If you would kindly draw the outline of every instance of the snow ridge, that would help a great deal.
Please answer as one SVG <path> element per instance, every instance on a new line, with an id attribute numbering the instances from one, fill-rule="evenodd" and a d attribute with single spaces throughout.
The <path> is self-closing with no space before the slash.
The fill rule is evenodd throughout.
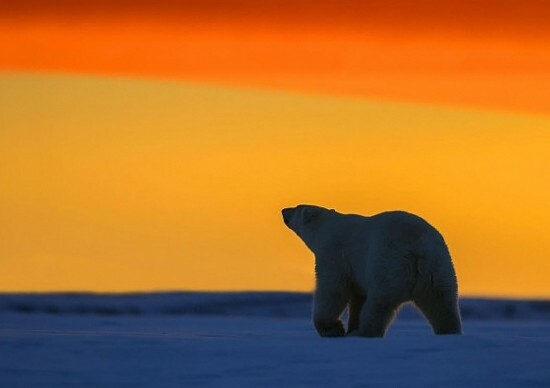
<path id="1" fill-rule="evenodd" d="M 98 294 L 90 293 L 56 293 L 0 294 L 0 313 L 65 315 L 134 316 L 149 315 L 248 316 L 286 318 L 308 318 L 311 312 L 312 295 L 308 293 L 275 292 L 156 292 L 149 293 Z M 463 319 L 496 320 L 550 320 L 550 300 L 526 300 L 463 298 L 460 302 Z M 413 306 L 405 305 L 399 313 L 398 319 L 423 319 L 419 313 Z"/>

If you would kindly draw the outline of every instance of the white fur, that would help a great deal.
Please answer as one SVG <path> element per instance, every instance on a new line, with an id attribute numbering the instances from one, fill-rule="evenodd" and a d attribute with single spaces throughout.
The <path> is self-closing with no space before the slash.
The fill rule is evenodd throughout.
<path id="1" fill-rule="evenodd" d="M 427 318 L 436 334 L 460 334 L 462 330 L 458 302 L 458 291 L 456 277 L 449 251 L 440 233 L 423 219 L 410 213 L 399 211 L 385 212 L 369 217 L 342 213 L 311 205 L 300 205 L 294 208 L 283 209 L 283 217 L 287 226 L 295 232 L 315 255 L 316 289 L 314 297 L 313 320 L 316 329 L 321 336 L 345 336 L 346 332 L 340 318 L 345 310 L 349 306 L 348 335 L 383 338 L 398 309 L 404 302 L 413 301 Z"/>

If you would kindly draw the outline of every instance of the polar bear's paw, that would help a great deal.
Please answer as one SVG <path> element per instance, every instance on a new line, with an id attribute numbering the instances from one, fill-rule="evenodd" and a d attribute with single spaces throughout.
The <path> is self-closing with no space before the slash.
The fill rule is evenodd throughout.
<path id="1" fill-rule="evenodd" d="M 346 333 L 345 329 L 341 321 L 339 322 L 338 322 L 332 326 L 327 326 L 317 327 L 317 331 L 321 337 L 344 337 Z"/>
<path id="2" fill-rule="evenodd" d="M 383 330 L 362 332 L 359 330 L 354 330 L 346 334 L 346 337 L 353 337 L 380 338 L 384 337 L 385 333 Z"/>

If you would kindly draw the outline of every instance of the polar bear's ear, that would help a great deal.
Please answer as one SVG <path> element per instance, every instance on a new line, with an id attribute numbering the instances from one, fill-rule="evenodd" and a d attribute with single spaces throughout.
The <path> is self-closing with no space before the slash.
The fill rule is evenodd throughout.
<path id="1" fill-rule="evenodd" d="M 316 209 L 309 207 L 305 207 L 303 210 L 302 215 L 302 219 L 304 224 L 306 224 L 312 222 L 319 215 L 319 211 Z"/>

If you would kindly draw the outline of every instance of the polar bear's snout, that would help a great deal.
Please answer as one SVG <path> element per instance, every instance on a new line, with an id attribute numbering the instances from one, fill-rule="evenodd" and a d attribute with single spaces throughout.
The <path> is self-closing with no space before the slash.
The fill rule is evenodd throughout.
<path id="1" fill-rule="evenodd" d="M 286 225 L 289 226 L 290 226 L 290 221 L 293 215 L 295 208 L 284 208 L 282 211 L 283 220 Z"/>

